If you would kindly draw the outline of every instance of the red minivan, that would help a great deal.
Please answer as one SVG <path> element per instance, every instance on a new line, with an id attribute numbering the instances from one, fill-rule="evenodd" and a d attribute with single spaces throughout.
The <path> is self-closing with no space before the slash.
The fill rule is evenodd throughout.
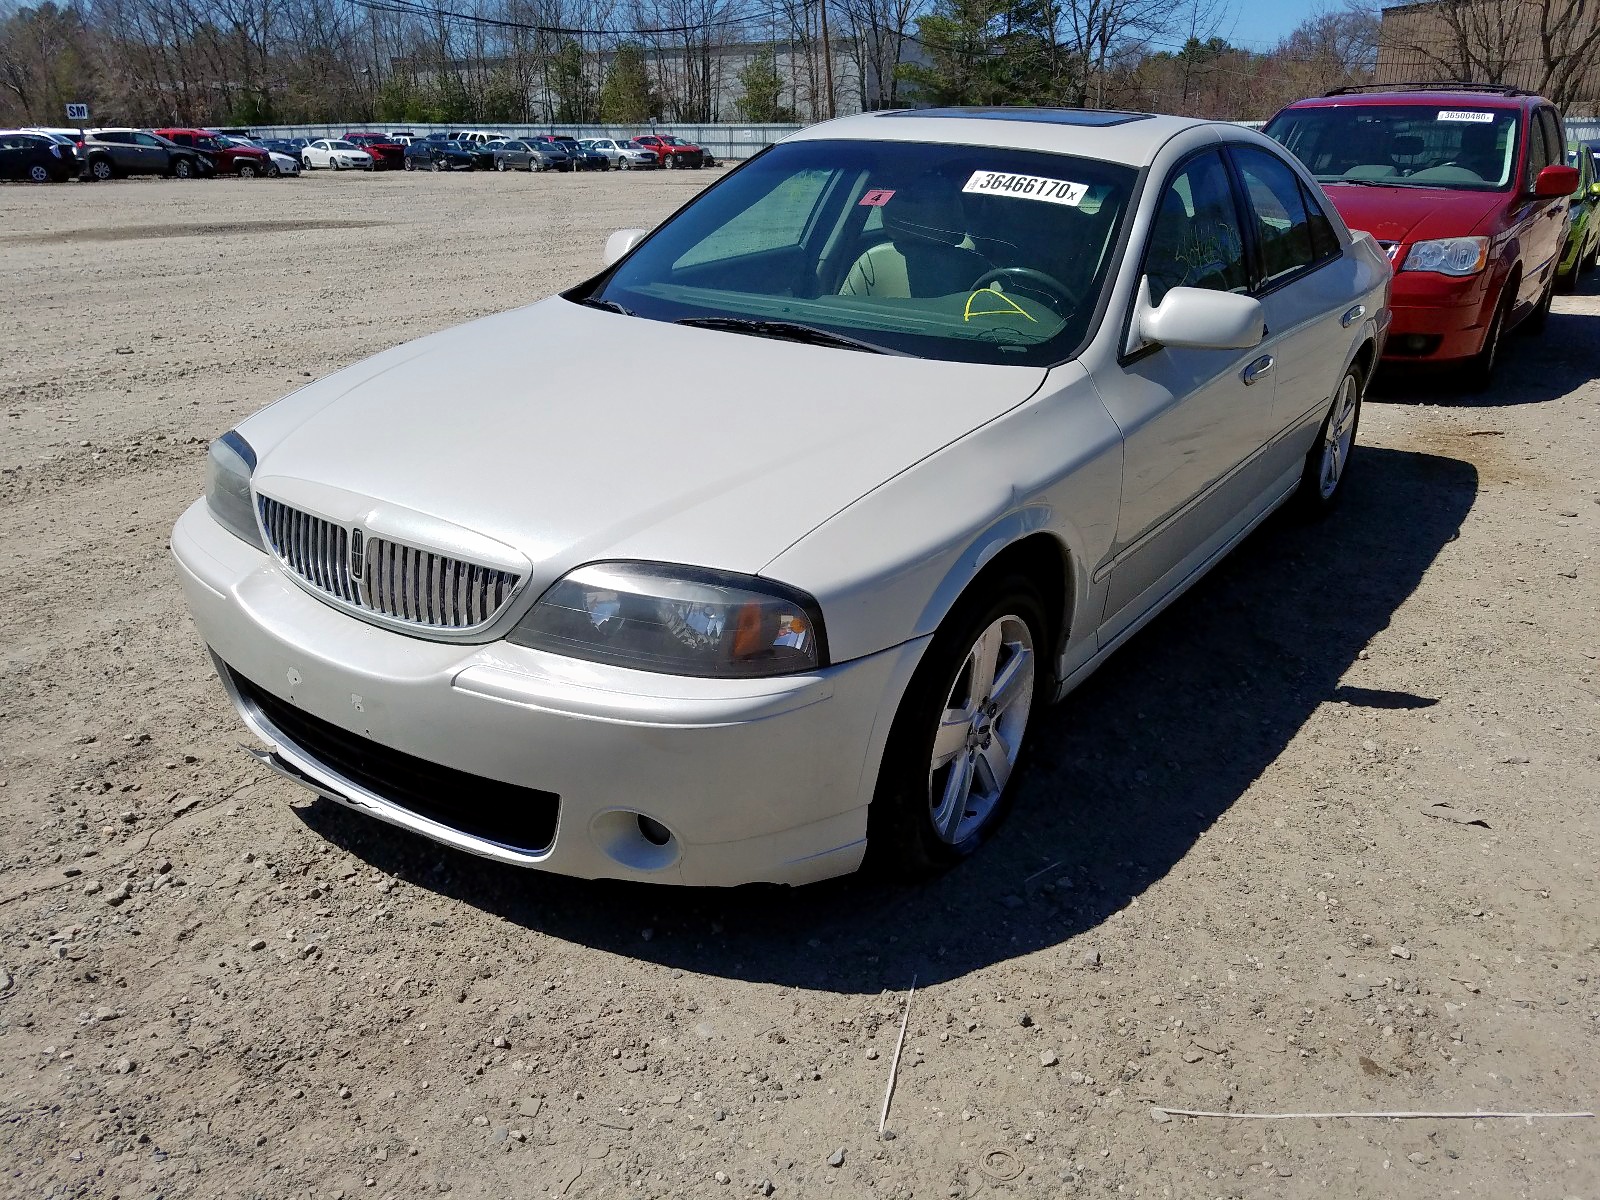
<path id="1" fill-rule="evenodd" d="M 1577 171 L 1565 164 L 1565 137 L 1559 112 L 1545 99 L 1511 88 L 1454 84 L 1382 90 L 1345 89 L 1289 105 L 1272 118 L 1264 130 L 1303 160 L 1351 228 L 1369 232 L 1387 252 L 1394 270 L 1393 321 L 1382 361 L 1463 368 L 1469 384 L 1485 386 L 1492 376 L 1503 335 L 1519 324 L 1537 333 L 1549 310 Z"/>

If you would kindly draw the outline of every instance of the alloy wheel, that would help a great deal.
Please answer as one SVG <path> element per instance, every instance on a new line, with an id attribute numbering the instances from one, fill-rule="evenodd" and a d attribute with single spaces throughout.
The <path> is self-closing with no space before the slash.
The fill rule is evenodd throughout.
<path id="1" fill-rule="evenodd" d="M 110 163 L 104 159 L 98 159 L 91 164 L 90 173 L 96 181 L 107 181 L 111 179 L 113 173 Z"/>
<path id="2" fill-rule="evenodd" d="M 958 845 L 984 824 L 998 804 L 1017 762 L 1030 717 L 1035 685 L 1036 658 L 1031 631 L 1024 618 L 1009 612 L 992 622 L 970 647 L 951 684 L 935 734 L 928 778 L 928 810 L 935 836 L 947 845 Z"/>
<path id="3" fill-rule="evenodd" d="M 30 168 L 29 175 L 32 181 L 39 183 L 47 182 L 49 177 L 48 171 L 42 164 L 35 164 Z"/>
<path id="4" fill-rule="evenodd" d="M 1337 401 L 1327 423 L 1323 441 L 1319 488 L 1322 499 L 1329 500 L 1337 489 L 1352 448 L 1360 397 L 1360 387 L 1354 374 L 1347 373 L 1341 384 Z"/>

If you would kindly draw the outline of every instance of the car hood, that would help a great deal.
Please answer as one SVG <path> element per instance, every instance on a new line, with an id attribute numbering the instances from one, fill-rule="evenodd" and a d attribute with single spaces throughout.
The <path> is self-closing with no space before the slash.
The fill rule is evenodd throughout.
<path id="1" fill-rule="evenodd" d="M 1345 221 L 1353 229 L 1369 232 L 1380 242 L 1407 242 L 1472 234 L 1488 215 L 1507 203 L 1506 193 L 1412 187 L 1393 187 L 1329 183 L 1322 186 Z"/>
<path id="2" fill-rule="evenodd" d="M 817 526 L 885 481 L 1032 396 L 1048 373 L 1042 368 L 984 366 L 818 347 L 621 316 L 554 298 L 403 345 L 317 382 L 248 419 L 238 428 L 258 453 L 255 487 L 290 504 L 325 493 L 343 510 L 441 522 L 516 550 L 545 585 L 581 563 L 610 558 L 641 558 L 754 573 Z"/>

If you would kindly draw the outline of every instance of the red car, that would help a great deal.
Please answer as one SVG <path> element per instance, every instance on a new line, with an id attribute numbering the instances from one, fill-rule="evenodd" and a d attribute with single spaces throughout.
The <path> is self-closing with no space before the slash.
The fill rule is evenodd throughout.
<path id="1" fill-rule="evenodd" d="M 386 134 L 366 131 L 347 132 L 342 139 L 350 142 L 371 155 L 374 170 L 403 169 L 405 147 Z"/>
<path id="2" fill-rule="evenodd" d="M 1393 320 L 1382 361 L 1462 368 L 1469 383 L 1483 387 L 1492 376 L 1503 334 L 1520 324 L 1533 333 L 1542 329 L 1550 306 L 1577 170 L 1565 164 L 1565 138 L 1561 117 L 1550 101 L 1509 87 L 1456 85 L 1376 91 L 1344 89 L 1285 107 L 1264 128 L 1306 164 L 1351 228 L 1369 232 L 1387 252 L 1394 271 Z"/>
<path id="3" fill-rule="evenodd" d="M 638 135 L 631 140 L 655 152 L 658 158 L 658 165 L 664 168 L 699 168 L 704 165 L 704 152 L 699 146 L 669 135 Z"/>
<path id="4" fill-rule="evenodd" d="M 214 163 L 218 174 L 236 174 L 242 177 L 263 177 L 277 173 L 269 153 L 264 149 L 237 145 L 210 131 L 193 128 L 164 128 L 151 131 L 180 145 L 192 148 L 203 154 Z"/>

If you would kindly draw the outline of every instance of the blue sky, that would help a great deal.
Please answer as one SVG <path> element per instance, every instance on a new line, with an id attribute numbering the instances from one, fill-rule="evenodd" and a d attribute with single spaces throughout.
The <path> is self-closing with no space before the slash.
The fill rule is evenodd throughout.
<path id="1" fill-rule="evenodd" d="M 1337 0 L 1231 0 L 1228 14 L 1221 20 L 1219 32 L 1235 45 L 1252 50 L 1268 50 L 1303 20 L 1317 11 L 1343 7 Z"/>

